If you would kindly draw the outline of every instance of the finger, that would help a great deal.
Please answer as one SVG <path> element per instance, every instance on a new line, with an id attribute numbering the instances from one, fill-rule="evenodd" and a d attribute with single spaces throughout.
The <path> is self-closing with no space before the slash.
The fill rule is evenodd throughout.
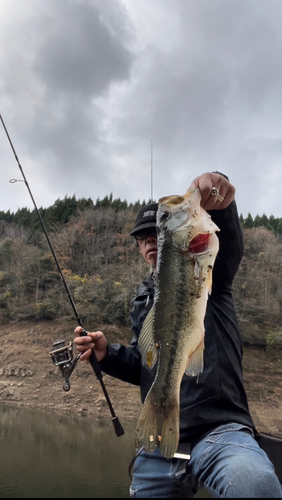
<path id="1" fill-rule="evenodd" d="M 216 196 L 213 192 L 213 189 L 215 189 L 215 187 L 213 187 L 209 194 L 207 198 L 205 198 L 205 202 L 202 202 L 201 205 L 205 210 L 213 210 L 221 208 L 224 208 L 225 202 L 225 197 L 223 191 L 220 192 L 223 193 L 219 195 L 219 191 L 217 190 L 218 195 L 217 193 Z"/>
<path id="2" fill-rule="evenodd" d="M 210 191 L 210 194 L 203 205 L 201 204 L 205 210 L 211 210 L 222 209 L 227 208 L 230 203 L 235 199 L 235 191 L 234 187 L 230 185 L 227 190 L 223 187 L 219 193 L 219 195 L 213 195 Z"/>
<path id="3" fill-rule="evenodd" d="M 89 349 L 82 354 L 81 355 L 79 359 L 81 360 L 79 361 L 84 361 L 88 360 L 91 354 L 92 350 L 90 349 Z"/>
<path id="4" fill-rule="evenodd" d="M 234 187 L 234 191 L 230 191 L 226 194 L 223 204 L 223 208 L 226 208 L 235 198 L 235 189 Z"/>
<path id="5" fill-rule="evenodd" d="M 227 207 L 235 198 L 235 188 L 232 184 L 228 183 L 229 184 L 223 183 L 222 186 L 218 186 L 219 196 L 215 196 L 215 197 L 219 203 L 218 205 L 217 203 L 217 208 L 221 208 L 222 209 Z"/>
<path id="6" fill-rule="evenodd" d="M 92 341 L 96 343 L 97 342 L 104 338 L 104 336 L 103 332 L 99 331 L 95 331 L 97 332 L 87 332 L 87 335 L 91 337 Z"/>
<path id="7" fill-rule="evenodd" d="M 87 344 L 87 345 L 92 344 L 94 347 L 94 343 L 93 340 L 91 336 L 87 335 L 88 336 L 77 337 L 74 339 L 74 343 L 78 346 L 83 346 Z"/>
<path id="8" fill-rule="evenodd" d="M 201 200 L 200 204 L 204 209 L 209 199 L 212 187 L 212 181 L 211 174 L 207 173 L 199 176 L 194 179 L 190 185 L 188 189 L 195 188 L 199 188 L 201 193 Z"/>
<path id="9" fill-rule="evenodd" d="M 201 192 L 201 200 L 200 205 L 205 209 L 209 209 L 206 207 L 212 207 L 216 204 L 217 200 L 215 196 L 211 196 L 212 186 L 213 188 L 212 183 L 210 179 L 208 182 L 207 180 L 204 184 L 199 183 L 199 188 Z"/>
<path id="10" fill-rule="evenodd" d="M 74 331 L 74 332 L 77 336 L 81 335 L 81 334 L 83 330 L 84 329 L 80 326 L 77 326 Z"/>
<path id="11" fill-rule="evenodd" d="M 188 190 L 194 188 L 198 187 L 197 180 L 199 178 L 197 178 L 193 180 L 188 188 Z"/>
<path id="12" fill-rule="evenodd" d="M 224 198 L 225 199 L 223 195 L 225 194 L 222 189 L 219 193 L 219 189 L 215 186 L 215 182 L 214 185 L 204 194 L 206 195 L 201 204 L 203 208 L 207 210 L 210 209 L 214 209 L 224 202 Z"/>

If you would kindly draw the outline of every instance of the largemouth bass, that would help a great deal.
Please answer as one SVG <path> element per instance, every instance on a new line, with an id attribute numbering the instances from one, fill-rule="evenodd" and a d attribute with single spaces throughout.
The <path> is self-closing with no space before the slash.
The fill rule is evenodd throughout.
<path id="1" fill-rule="evenodd" d="M 219 247 L 218 237 L 216 233 L 219 229 L 208 214 L 200 205 L 201 196 L 198 188 L 188 189 L 183 196 L 175 195 L 161 198 L 158 203 L 157 222 L 158 244 L 158 256 L 155 277 L 155 291 L 154 304 L 146 318 L 140 334 L 139 345 L 143 360 L 151 369 L 157 364 L 155 379 L 146 397 L 136 429 L 134 441 L 137 448 L 144 446 L 145 450 L 151 453 L 157 446 L 165 458 L 173 457 L 177 449 L 179 441 L 179 400 L 180 386 L 183 375 L 198 376 L 203 370 L 204 334 L 204 320 L 208 297 L 211 292 L 213 266 Z"/>

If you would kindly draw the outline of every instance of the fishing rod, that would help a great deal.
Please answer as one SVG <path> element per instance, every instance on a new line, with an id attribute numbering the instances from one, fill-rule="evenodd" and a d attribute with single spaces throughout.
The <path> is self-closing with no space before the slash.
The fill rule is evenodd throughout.
<path id="1" fill-rule="evenodd" d="M 45 226 L 44 222 L 38 209 L 23 170 L 8 132 L 1 114 L 0 113 L 0 118 L 4 129 L 23 178 L 20 182 L 24 182 L 28 190 L 48 243 L 56 264 L 63 283 L 78 324 L 83 328 L 81 335 L 87 335 L 87 333 L 83 326 L 68 286 L 62 271 Z M 67 346 L 64 340 L 59 339 L 53 343 L 53 350 L 50 354 L 55 365 L 59 367 L 65 379 L 65 383 L 63 388 L 66 392 L 70 389 L 69 378 L 81 354 L 78 355 L 73 362 L 73 351 L 71 341 Z M 116 416 L 103 380 L 103 375 L 98 361 L 95 354 L 94 350 L 92 350 L 89 360 L 95 374 L 101 386 L 112 416 L 112 420 L 116 434 L 118 437 L 124 434 L 124 431 L 117 417 Z M 9 181 L 12 183 L 19 182 L 16 178 Z"/>

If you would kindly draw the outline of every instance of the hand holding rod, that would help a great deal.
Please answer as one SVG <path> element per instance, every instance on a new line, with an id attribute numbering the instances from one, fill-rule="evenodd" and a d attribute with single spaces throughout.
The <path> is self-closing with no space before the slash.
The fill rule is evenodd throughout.
<path id="1" fill-rule="evenodd" d="M 38 209 L 29 186 L 18 158 L 12 142 L 9 135 L 5 125 L 1 113 L 0 118 L 4 129 L 17 162 L 25 183 L 28 190 L 36 211 L 45 234 L 48 243 L 53 256 L 66 291 L 77 321 L 78 323 L 83 329 L 82 335 L 88 335 L 84 328 L 82 324 L 68 286 L 65 280 L 64 276 L 57 258 L 47 232 L 44 222 Z M 124 435 L 124 431 L 117 417 L 116 416 L 113 408 L 108 394 L 102 378 L 103 378 L 99 363 L 93 350 L 92 351 L 89 360 L 95 374 L 100 383 L 112 416 L 112 420 L 117 437 L 118 436 Z"/>

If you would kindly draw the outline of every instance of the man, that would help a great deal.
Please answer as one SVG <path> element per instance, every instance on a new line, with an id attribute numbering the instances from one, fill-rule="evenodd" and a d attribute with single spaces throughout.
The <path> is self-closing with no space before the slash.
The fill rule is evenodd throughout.
<path id="1" fill-rule="evenodd" d="M 202 174 L 192 182 L 191 187 L 199 187 L 201 194 L 201 206 L 210 213 L 212 219 L 219 228 L 219 251 L 214 265 L 212 292 L 208 299 L 205 321 L 204 371 L 199 378 L 183 376 L 180 391 L 180 444 L 191 451 L 191 460 L 186 463 L 177 458 L 168 459 L 163 457 L 158 448 L 152 453 L 143 452 L 136 458 L 130 496 L 140 498 L 176 498 L 193 496 L 199 488 L 205 488 L 213 497 L 246 498 L 282 498 L 282 489 L 271 462 L 254 438 L 255 427 L 249 412 L 243 381 L 242 364 L 242 344 L 232 296 L 232 284 L 243 254 L 243 238 L 235 201 L 235 189 L 224 174 L 215 172 Z M 78 337 L 74 340 L 82 360 L 87 360 L 93 348 L 102 370 L 110 375 L 140 386 L 143 403 L 155 377 L 142 361 L 138 346 L 138 340 L 144 320 L 153 304 L 154 296 L 154 270 L 140 288 L 131 311 L 131 321 L 133 337 L 130 346 L 126 347 L 120 344 L 108 344 L 102 332 L 89 333 L 84 337 Z M 153 270 L 156 268 L 157 256 L 156 216 L 157 204 L 151 204 L 140 210 L 131 234 L 136 240 L 143 257 Z M 82 330 L 78 326 L 75 331 L 79 336 Z"/>

